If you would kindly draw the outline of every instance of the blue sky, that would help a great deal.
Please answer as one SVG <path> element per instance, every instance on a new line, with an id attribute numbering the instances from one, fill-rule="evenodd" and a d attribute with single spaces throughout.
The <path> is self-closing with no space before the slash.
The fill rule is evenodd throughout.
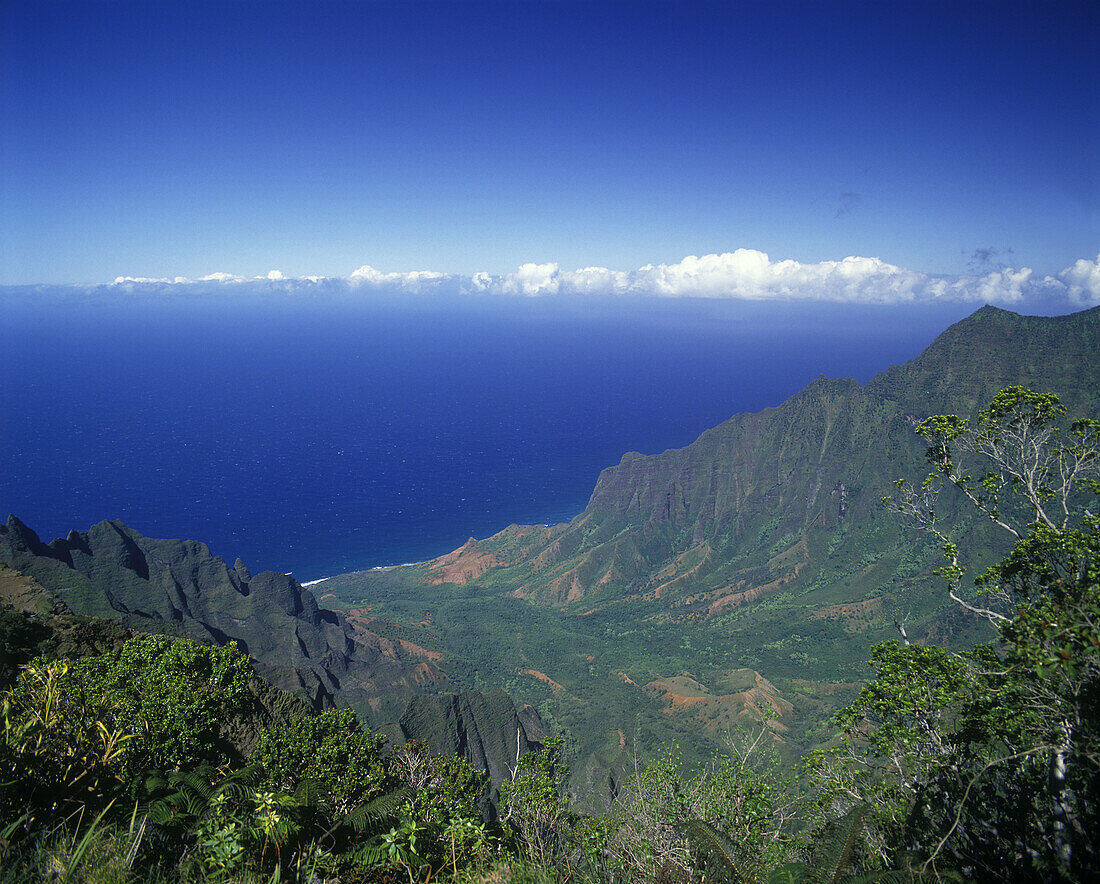
<path id="1" fill-rule="evenodd" d="M 197 280 L 208 274 L 351 277 L 376 286 L 408 286 L 411 271 L 440 271 L 460 287 L 526 293 L 599 290 L 718 295 L 730 286 L 743 296 L 811 296 L 814 290 L 965 297 L 1008 302 L 1051 292 L 1075 304 L 1100 303 L 1099 5 L 1094 3 L 836 3 L 300 2 L 5 2 L 0 7 L 0 284 L 105 283 L 120 277 Z M 880 262 L 844 265 L 849 255 Z"/>

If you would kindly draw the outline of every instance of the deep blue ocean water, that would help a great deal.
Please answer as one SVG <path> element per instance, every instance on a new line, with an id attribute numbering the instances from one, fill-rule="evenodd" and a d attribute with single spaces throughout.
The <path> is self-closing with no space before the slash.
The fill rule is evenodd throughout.
<path id="1" fill-rule="evenodd" d="M 251 568 L 286 571 L 305 581 L 348 570 L 429 558 L 515 523 L 566 521 L 583 509 L 600 470 L 631 450 L 651 453 L 684 445 L 733 414 L 778 404 L 820 374 L 866 379 L 915 355 L 970 307 L 855 307 L 710 301 L 414 300 L 405 303 L 250 299 L 237 303 L 214 291 L 210 297 L 177 301 L 136 297 L 22 297 L 0 302 L 0 510 L 14 513 L 47 539 L 115 517 L 148 536 L 199 539 L 230 561 L 240 555 Z"/>

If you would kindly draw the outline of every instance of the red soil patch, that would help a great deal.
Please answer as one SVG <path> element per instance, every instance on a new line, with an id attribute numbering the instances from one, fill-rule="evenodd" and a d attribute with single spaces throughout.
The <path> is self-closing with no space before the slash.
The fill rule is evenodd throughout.
<path id="1" fill-rule="evenodd" d="M 656 579 L 664 581 L 652 591 L 654 598 L 660 598 L 665 591 L 681 581 L 691 579 L 709 559 L 711 555 L 711 548 L 705 540 L 702 543 L 687 550 L 679 556 L 675 562 L 658 572 Z M 698 557 L 698 561 L 686 570 L 681 572 L 680 568 L 686 564 L 686 559 Z"/>
<path id="2" fill-rule="evenodd" d="M 530 675 L 548 684 L 555 693 L 560 693 L 565 691 L 564 687 L 542 672 L 534 669 L 525 669 L 523 670 L 518 670 L 520 674 Z"/>
<path id="3" fill-rule="evenodd" d="M 369 609 L 358 608 L 345 611 L 343 615 L 356 632 L 365 634 L 365 643 L 377 646 L 382 654 L 390 659 L 397 660 L 410 657 L 437 662 L 444 660 L 444 653 L 425 648 L 411 641 L 384 637 L 367 628 L 377 618 L 364 616 L 363 612 Z"/>
<path id="4" fill-rule="evenodd" d="M 769 570 L 774 573 L 781 568 L 786 570 L 775 579 L 743 591 L 722 595 L 709 605 L 706 617 L 713 617 L 728 608 L 735 607 L 745 602 L 751 602 L 794 581 L 805 567 L 809 560 L 809 552 L 804 538 L 784 552 L 769 560 Z M 738 587 L 745 585 L 741 582 Z"/>
<path id="5" fill-rule="evenodd" d="M 817 620 L 825 619 L 833 621 L 863 615 L 876 614 L 882 610 L 883 596 L 863 600 L 859 602 L 840 604 L 818 609 L 811 614 L 811 618 Z"/>
<path id="6" fill-rule="evenodd" d="M 410 641 L 404 640 L 396 640 L 403 652 L 412 656 L 433 661 L 443 661 L 444 655 L 442 652 L 431 650 Z"/>
<path id="7" fill-rule="evenodd" d="M 346 620 L 357 625 L 365 627 L 377 618 L 370 616 L 371 606 L 347 609 L 343 613 Z"/>
<path id="8" fill-rule="evenodd" d="M 657 680 L 646 685 L 645 691 L 665 703 L 663 711 L 665 715 L 690 715 L 703 729 L 718 730 L 726 728 L 744 716 L 768 723 L 773 730 L 783 731 L 787 729 L 779 719 L 793 711 L 793 706 L 777 694 L 769 683 L 756 673 L 756 686 L 743 691 L 726 694 L 714 694 L 701 685 L 682 684 L 686 679 Z"/>
<path id="9" fill-rule="evenodd" d="M 470 538 L 463 546 L 433 561 L 429 567 L 429 575 L 428 582 L 435 585 L 446 583 L 459 584 L 467 584 L 479 578 L 491 569 L 508 564 L 492 553 L 479 549 L 475 538 Z"/>

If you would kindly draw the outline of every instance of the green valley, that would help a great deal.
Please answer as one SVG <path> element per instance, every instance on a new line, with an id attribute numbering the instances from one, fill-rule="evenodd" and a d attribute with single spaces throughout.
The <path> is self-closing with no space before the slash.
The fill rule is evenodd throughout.
<path id="1" fill-rule="evenodd" d="M 635 750 L 645 755 L 675 740 L 691 758 L 701 758 L 721 744 L 730 722 L 767 721 L 784 750 L 801 752 L 825 738 L 829 713 L 850 700 L 869 675 L 868 650 L 874 642 L 897 636 L 896 620 L 916 639 L 961 648 L 992 636 L 989 626 L 950 601 L 933 572 L 941 562 L 937 543 L 908 529 L 881 503 L 897 478 L 922 479 L 924 445 L 913 431 L 919 420 L 938 411 L 971 414 L 1012 383 L 1059 393 L 1073 417 L 1097 411 L 1100 387 L 1100 310 L 1053 318 L 1028 317 L 988 306 L 942 333 L 917 359 L 883 372 L 867 384 L 822 378 L 774 409 L 735 416 L 685 448 L 649 457 L 631 453 L 602 473 L 586 510 L 564 525 L 514 526 L 428 563 L 338 576 L 317 586 L 324 604 L 366 613 L 379 631 L 442 651 L 441 667 L 458 682 L 487 688 L 501 685 L 572 736 L 580 759 L 573 788 L 584 794 L 629 769 Z M 976 553 L 975 570 L 1008 549 L 982 516 L 945 497 L 956 534 Z M 768 701 L 751 700 L 725 684 L 743 670 L 773 687 Z M 709 695 L 730 697 L 724 703 L 696 702 L 655 685 L 687 677 Z"/>
<path id="2" fill-rule="evenodd" d="M 1080 880 L 1095 869 L 1100 623 L 1100 421 L 1100 308 L 1057 318 L 1025 317 L 988 306 L 944 332 L 920 357 L 861 383 L 820 378 L 776 408 L 732 417 L 685 448 L 647 457 L 633 452 L 602 473 L 584 512 L 559 526 L 514 526 L 428 562 L 335 576 L 308 590 L 285 575 L 228 565 L 200 543 L 150 539 L 114 520 L 45 544 L 14 516 L 0 530 L 0 594 L 4 602 L 4 754 L 15 776 L 2 784 L 0 858 L 13 849 L 27 875 L 37 874 L 53 817 L 98 812 L 91 829 L 72 828 L 88 838 L 120 798 L 133 808 L 128 836 L 116 812 L 110 838 L 133 845 L 138 816 L 174 851 L 173 868 L 194 878 L 308 880 L 320 868 L 340 880 L 517 879 L 803 881 L 867 872 L 903 880 L 1020 879 Z"/>

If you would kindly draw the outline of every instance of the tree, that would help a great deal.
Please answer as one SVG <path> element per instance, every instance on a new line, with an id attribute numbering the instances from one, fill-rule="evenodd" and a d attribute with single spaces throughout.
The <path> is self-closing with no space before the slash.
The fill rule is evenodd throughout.
<path id="1" fill-rule="evenodd" d="M 926 458 L 934 470 L 918 489 L 901 480 L 890 505 L 939 539 L 946 563 L 940 570 L 951 598 L 965 609 L 994 623 L 999 633 L 999 645 L 962 654 L 894 642 L 874 649 L 878 676 L 839 717 L 848 733 L 893 768 L 910 803 L 906 828 L 910 845 L 923 855 L 925 866 L 947 857 L 976 879 L 1022 876 L 1075 881 L 1096 870 L 1098 855 L 1089 832 L 1096 831 L 1100 776 L 1100 519 L 1090 510 L 1100 489 L 1100 421 L 1082 418 L 1063 431 L 1058 425 L 1067 412 L 1057 397 L 1011 386 L 997 395 L 974 423 L 954 415 L 933 415 L 915 428 L 928 444 Z M 949 487 L 1012 539 L 1012 551 L 976 578 L 976 596 L 963 592 L 964 556 L 935 503 Z"/>
<path id="2" fill-rule="evenodd" d="M 359 805 L 393 788 L 397 781 L 386 771 L 383 759 L 386 738 L 381 734 L 364 729 L 350 708 L 328 710 L 293 721 L 280 727 L 265 730 L 251 761 L 261 769 L 265 786 L 291 793 L 305 780 L 313 780 L 319 791 L 331 799 L 335 815 L 346 814 Z"/>
<path id="3" fill-rule="evenodd" d="M 636 770 L 617 797 L 611 839 L 614 853 L 621 863 L 620 874 L 628 878 L 639 871 L 660 869 L 663 880 L 686 880 L 703 868 L 711 879 L 755 880 L 763 876 L 767 869 L 789 860 L 796 851 L 790 823 L 795 802 L 790 777 L 772 742 L 772 732 L 763 726 L 753 731 L 737 728 L 728 735 L 728 754 L 719 755 L 693 773 L 685 771 L 674 754 Z"/>
<path id="4" fill-rule="evenodd" d="M 897 494 L 883 499 L 899 513 L 939 539 L 947 564 L 938 571 L 947 581 L 949 595 L 963 607 L 998 624 L 1012 619 L 1012 607 L 1021 600 L 1013 596 L 1011 585 L 1002 585 L 995 572 L 978 581 L 986 601 L 980 605 L 959 595 L 966 568 L 960 559 L 960 550 L 950 536 L 950 528 L 936 512 L 936 500 L 946 486 L 956 488 L 965 499 L 1016 542 L 1024 541 L 1039 526 L 1054 532 L 1065 532 L 1087 514 L 1083 501 L 1100 493 L 1100 428 L 1100 420 L 1076 419 L 1066 435 L 1056 424 L 1067 413 L 1056 394 L 1039 394 L 1018 386 L 1002 390 L 971 426 L 970 420 L 953 414 L 930 416 L 915 427 L 928 444 L 926 459 L 933 469 L 918 489 L 903 479 L 896 481 Z M 985 469 L 976 479 L 975 469 Z"/>
<path id="5" fill-rule="evenodd" d="M 119 706 L 112 698 L 86 689 L 69 678 L 69 663 L 35 661 L 22 670 L 13 689 L 0 698 L 0 786 L 0 843 L 20 831 L 26 832 L 83 810 L 97 812 L 113 803 L 120 793 L 125 750 L 135 735 L 117 721 Z"/>
<path id="6" fill-rule="evenodd" d="M 221 732 L 224 724 L 247 709 L 252 697 L 247 684 L 254 673 L 251 662 L 232 642 L 223 647 L 204 646 L 188 639 L 153 635 L 130 638 L 118 652 L 73 660 L 62 686 L 67 690 L 80 690 L 110 699 L 115 707 L 115 721 L 133 735 L 124 752 L 128 776 L 140 776 L 148 769 L 169 770 L 190 767 L 204 761 L 215 763 L 221 761 L 225 747 Z"/>
<path id="7" fill-rule="evenodd" d="M 202 761 L 216 763 L 222 759 L 220 732 L 223 722 L 241 710 L 250 697 L 247 686 L 253 667 L 235 647 L 213 648 L 163 636 L 146 636 L 129 639 L 119 652 L 67 661 L 34 660 L 21 671 L 13 688 L 2 696 L 3 741 L 0 745 L 0 763 L 15 772 L 0 783 L 0 818 L 16 808 L 24 808 L 29 821 L 81 808 L 96 810 L 119 798 L 126 788 L 146 798 L 147 773 L 190 767 Z"/>
<path id="8" fill-rule="evenodd" d="M 525 752 L 520 758 L 510 780 L 506 780 L 500 787 L 501 820 L 513 833 L 520 847 L 530 859 L 540 864 L 547 864 L 564 849 L 566 841 L 566 827 L 569 811 L 569 796 L 563 791 L 569 770 L 560 762 L 564 741 L 561 736 L 547 738 L 540 751 Z"/>

